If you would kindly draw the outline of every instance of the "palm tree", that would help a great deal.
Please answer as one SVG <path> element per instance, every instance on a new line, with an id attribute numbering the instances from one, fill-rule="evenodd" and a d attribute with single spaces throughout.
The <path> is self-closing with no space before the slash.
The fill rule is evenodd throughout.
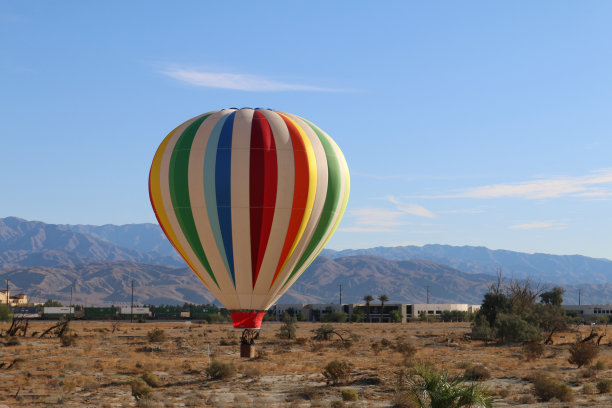
<path id="1" fill-rule="evenodd" d="M 389 298 L 384 294 L 383 294 L 379 296 L 378 299 L 381 303 L 381 307 L 380 320 L 381 324 L 383 322 L 384 310 L 384 303 L 389 301 Z"/>
<path id="2" fill-rule="evenodd" d="M 475 408 L 487 408 L 492 407 L 492 401 L 488 391 L 485 387 L 477 383 L 469 384 L 463 384 L 465 380 L 461 377 L 449 378 L 446 371 L 437 372 L 431 365 L 417 365 L 412 375 L 408 374 L 402 378 L 402 384 L 396 390 L 398 396 L 402 396 L 410 400 L 414 406 L 421 408 L 458 408 L 462 407 Z"/>
<path id="3" fill-rule="evenodd" d="M 366 307 L 368 318 L 368 320 L 371 324 L 370 306 L 370 302 L 371 302 L 375 299 L 370 295 L 369 294 L 365 296 L 364 295 L 363 299 L 366 303 Z"/>

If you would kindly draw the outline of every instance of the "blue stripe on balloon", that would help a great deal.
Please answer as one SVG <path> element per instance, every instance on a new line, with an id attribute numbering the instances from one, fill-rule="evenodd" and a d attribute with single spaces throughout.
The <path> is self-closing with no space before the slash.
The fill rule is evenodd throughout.
<path id="1" fill-rule="evenodd" d="M 235 284 L 232 232 L 231 207 L 231 152 L 233 127 L 235 112 L 233 112 L 226 120 L 221 131 L 216 156 L 216 166 L 215 177 L 217 208 L 220 228 L 227 261 L 227 265 L 234 283 Z"/>
<path id="2" fill-rule="evenodd" d="M 231 115 L 233 119 L 233 114 L 226 114 L 218 120 L 211 132 L 206 148 L 204 164 L 204 188 L 207 212 L 210 224 L 217 247 L 225 265 L 228 274 L 231 276 L 234 283 L 233 267 L 230 269 L 225 247 L 222 235 L 218 210 L 216 180 L 216 165 L 217 153 L 221 134 L 226 121 Z"/>

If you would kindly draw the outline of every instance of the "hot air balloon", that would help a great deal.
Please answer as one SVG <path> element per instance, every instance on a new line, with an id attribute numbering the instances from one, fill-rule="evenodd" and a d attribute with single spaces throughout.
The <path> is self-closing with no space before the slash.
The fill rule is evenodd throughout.
<path id="1" fill-rule="evenodd" d="M 235 328 L 259 329 L 266 310 L 292 285 L 321 251 L 338 226 L 348 201 L 350 181 L 347 163 L 337 144 L 324 132 L 312 123 L 296 115 L 267 109 L 231 108 L 206 113 L 186 121 L 171 132 L 161 143 L 153 159 L 149 179 L 150 199 L 158 221 L 168 239 L 207 288 L 230 312 Z"/>

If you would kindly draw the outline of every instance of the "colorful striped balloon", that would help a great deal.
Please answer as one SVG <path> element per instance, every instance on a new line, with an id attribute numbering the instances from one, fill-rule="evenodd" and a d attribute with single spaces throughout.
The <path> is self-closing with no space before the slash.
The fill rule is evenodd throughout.
<path id="1" fill-rule="evenodd" d="M 158 149 L 152 163 L 149 180 L 150 199 L 159 223 L 172 244 L 215 297 L 231 312 L 236 327 L 258 327 L 265 311 L 292 285 L 319 253 L 336 229 L 347 205 L 350 183 L 348 167 L 342 152 L 329 136 L 309 121 L 294 115 L 274 110 L 245 108 L 214 111 L 193 118 L 180 125 L 165 138 Z"/>

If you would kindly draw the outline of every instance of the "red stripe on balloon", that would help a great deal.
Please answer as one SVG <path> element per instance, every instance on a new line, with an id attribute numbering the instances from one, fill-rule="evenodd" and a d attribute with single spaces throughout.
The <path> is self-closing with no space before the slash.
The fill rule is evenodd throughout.
<path id="1" fill-rule="evenodd" d="M 253 116 L 251 131 L 250 156 L 250 214 L 252 279 L 254 288 L 256 283 L 270 235 L 276 202 L 278 178 L 278 169 L 275 143 L 270 125 L 262 114 L 256 111 Z"/>
<path id="2" fill-rule="evenodd" d="M 280 114 L 286 125 L 289 131 L 293 148 L 295 172 L 294 189 L 294 194 L 290 220 L 287 233 L 279 261 L 272 281 L 270 287 L 274 284 L 279 274 L 282 267 L 287 259 L 298 234 L 300 226 L 304 217 L 306 204 L 308 196 L 309 182 L 309 172 L 308 157 L 306 152 L 306 148 L 299 131 L 294 123 L 282 114 Z"/>

